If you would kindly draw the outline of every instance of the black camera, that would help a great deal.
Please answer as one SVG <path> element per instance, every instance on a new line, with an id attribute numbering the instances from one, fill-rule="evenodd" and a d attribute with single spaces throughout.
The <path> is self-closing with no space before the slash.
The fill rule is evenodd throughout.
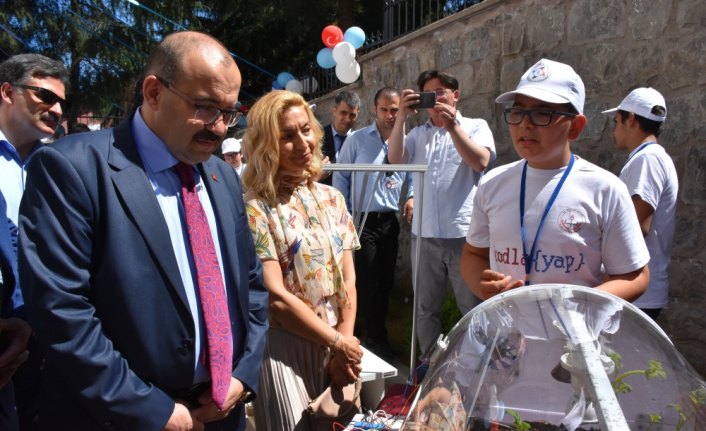
<path id="1" fill-rule="evenodd" d="M 410 108 L 415 109 L 423 109 L 434 108 L 436 101 L 436 96 L 435 92 L 420 92 L 419 95 L 419 102 L 413 105 L 410 105 Z"/>

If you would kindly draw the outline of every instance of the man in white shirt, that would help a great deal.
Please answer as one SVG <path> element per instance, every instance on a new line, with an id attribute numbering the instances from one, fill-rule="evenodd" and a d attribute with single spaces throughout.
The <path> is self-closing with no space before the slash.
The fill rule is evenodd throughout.
<path id="1" fill-rule="evenodd" d="M 656 320 L 662 309 L 668 305 L 669 274 L 668 270 L 671 259 L 671 251 L 675 225 L 678 190 L 678 180 L 674 163 L 663 147 L 657 141 L 667 115 L 666 104 L 662 95 L 654 88 L 636 88 L 617 107 L 603 112 L 614 114 L 615 129 L 614 136 L 617 148 L 630 151 L 629 157 L 620 173 L 620 178 L 628 187 L 650 255 L 649 267 L 650 273 L 650 280 L 647 291 L 633 303 L 651 317 Z"/>
<path id="2" fill-rule="evenodd" d="M 430 70 L 421 73 L 417 82 L 420 91 L 435 93 L 436 104 L 427 110 L 430 119 L 424 124 L 413 129 L 405 137 L 405 120 L 416 112 L 414 105 L 420 101 L 419 93 L 411 89 L 403 90 L 398 114 L 389 141 L 389 163 L 423 164 L 428 166 L 424 180 L 422 220 L 418 215 L 420 209 L 418 205 L 414 206 L 412 253 L 416 250 L 415 240 L 420 240 L 421 259 L 417 268 L 418 280 L 416 290 L 418 308 L 417 313 L 417 335 L 423 359 L 429 356 L 441 331 L 441 310 L 448 281 L 454 290 L 458 308 L 464 315 L 479 302 L 465 286 L 458 269 L 465 235 L 470 225 L 474 193 L 486 167 L 495 157 L 495 148 L 492 134 L 485 120 L 462 117 L 456 108 L 460 95 L 458 81 L 453 75 L 437 70 Z M 419 197 L 418 177 L 414 175 L 415 197 Z"/>

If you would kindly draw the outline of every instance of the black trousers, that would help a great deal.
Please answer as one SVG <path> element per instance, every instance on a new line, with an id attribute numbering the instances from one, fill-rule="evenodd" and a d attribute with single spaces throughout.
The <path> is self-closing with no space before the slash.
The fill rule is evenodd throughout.
<path id="1" fill-rule="evenodd" d="M 393 285 L 398 248 L 399 223 L 395 212 L 386 212 L 382 213 L 370 212 L 367 217 L 364 228 L 360 236 L 361 249 L 355 252 L 356 283 L 358 300 L 358 318 L 362 317 L 367 334 L 367 342 L 372 343 L 383 343 L 388 341 L 385 320 L 387 314 L 389 293 Z"/>

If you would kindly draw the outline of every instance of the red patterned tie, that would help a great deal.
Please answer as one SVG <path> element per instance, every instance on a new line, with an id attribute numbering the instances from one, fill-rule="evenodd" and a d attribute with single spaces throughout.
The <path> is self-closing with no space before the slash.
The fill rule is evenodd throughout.
<path id="1" fill-rule="evenodd" d="M 232 339 L 227 301 L 225 295 L 224 284 L 207 218 L 195 189 L 195 182 L 193 169 L 191 165 L 180 162 L 175 166 L 182 183 L 181 192 L 186 218 L 188 236 L 197 273 L 197 280 L 203 315 L 207 334 L 209 367 L 212 381 L 212 398 L 217 406 L 222 409 L 229 389 L 232 370 Z"/>

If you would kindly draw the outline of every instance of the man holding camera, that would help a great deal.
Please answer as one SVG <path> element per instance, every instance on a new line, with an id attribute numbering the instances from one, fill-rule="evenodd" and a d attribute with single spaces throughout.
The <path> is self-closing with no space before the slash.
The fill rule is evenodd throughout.
<path id="1" fill-rule="evenodd" d="M 427 164 L 423 193 L 423 219 L 418 218 L 419 206 L 414 207 L 412 253 L 416 250 L 415 241 L 420 241 L 421 260 L 416 269 L 418 275 L 417 296 L 417 333 L 422 359 L 428 358 L 441 331 L 440 311 L 444 300 L 447 281 L 452 285 L 459 310 L 464 314 L 480 302 L 469 291 L 460 275 L 459 266 L 465 235 L 469 228 L 474 194 L 483 172 L 496 155 L 492 134 L 486 120 L 462 117 L 456 108 L 460 95 L 457 78 L 449 74 L 434 69 L 420 73 L 417 83 L 422 94 L 410 89 L 403 90 L 398 114 L 389 141 L 389 163 Z M 424 107 L 430 116 L 427 122 L 412 129 L 405 137 L 405 120 Z M 415 173 L 415 191 L 419 190 L 418 177 Z"/>

